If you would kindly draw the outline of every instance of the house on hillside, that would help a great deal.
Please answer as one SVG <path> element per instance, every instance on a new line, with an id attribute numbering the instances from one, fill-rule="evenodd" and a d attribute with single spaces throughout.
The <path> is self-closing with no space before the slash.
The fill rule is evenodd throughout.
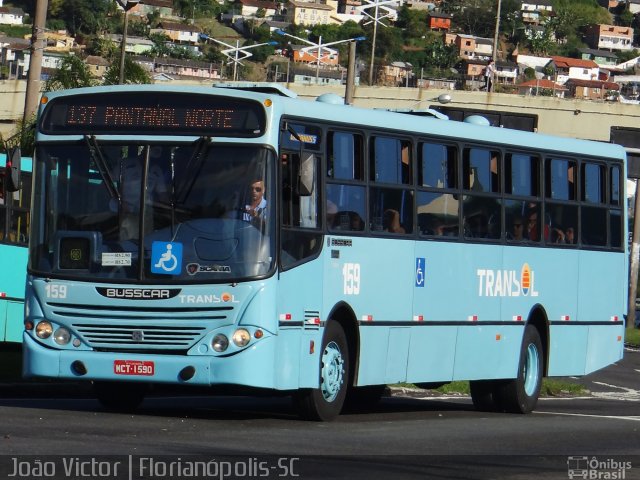
<path id="1" fill-rule="evenodd" d="M 617 83 L 599 80 L 592 80 L 570 79 L 566 82 L 565 86 L 568 90 L 568 96 L 578 99 L 599 100 L 604 100 L 611 97 L 612 93 L 617 93 L 620 91 L 620 87 Z"/>
<path id="2" fill-rule="evenodd" d="M 615 66 L 618 62 L 616 54 L 609 51 L 603 50 L 599 50 L 583 48 L 578 50 L 583 60 L 592 60 L 601 67 L 606 66 Z"/>
<path id="3" fill-rule="evenodd" d="M 293 52 L 292 58 L 294 62 L 301 63 L 316 64 L 318 49 L 314 49 L 302 51 L 303 49 L 308 48 L 308 46 L 292 45 L 291 48 Z M 323 48 L 322 50 L 321 65 L 337 66 L 339 62 L 339 53 L 335 50 L 326 51 L 329 49 Z"/>
<path id="4" fill-rule="evenodd" d="M 570 78 L 574 79 L 589 80 L 595 80 L 599 78 L 599 67 L 593 60 L 585 60 L 559 56 L 552 56 L 546 67 L 551 67 L 554 71 L 555 81 L 560 84 L 564 85 Z"/>
<path id="5" fill-rule="evenodd" d="M 564 98 L 568 89 L 562 85 L 547 79 L 534 79 L 518 84 L 518 94 L 527 96 L 554 96 L 560 98 Z"/>
<path id="6" fill-rule="evenodd" d="M 238 0 L 234 6 L 234 9 L 244 18 L 256 18 L 259 12 L 264 13 L 264 18 L 272 17 L 278 13 L 280 8 L 281 4 L 274 1 L 258 0 Z"/>
<path id="7" fill-rule="evenodd" d="M 220 65 L 210 63 L 191 60 L 166 58 L 159 58 L 154 60 L 154 70 L 155 74 L 162 73 L 172 77 L 198 79 L 217 80 L 221 79 L 221 72 Z"/>
<path id="8" fill-rule="evenodd" d="M 286 13 L 285 17 L 287 21 L 296 25 L 314 26 L 315 25 L 325 25 L 331 23 L 330 16 L 331 12 L 333 12 L 333 8 L 325 4 L 290 0 L 286 5 Z"/>
<path id="9" fill-rule="evenodd" d="M 159 33 L 166 35 L 172 42 L 182 44 L 197 45 L 199 41 L 199 34 L 201 33 L 201 29 L 194 25 L 190 25 L 174 22 L 163 21 L 158 24 L 157 28 L 151 29 L 150 34 Z"/>
<path id="10" fill-rule="evenodd" d="M 109 61 L 102 57 L 98 56 L 88 56 L 84 61 L 88 68 L 91 75 L 97 78 L 103 78 L 106 72 L 110 65 Z"/>
<path id="11" fill-rule="evenodd" d="M 19 8 L 10 7 L 6 7 L 0 6 L 0 24 L 11 25 L 22 25 L 25 14 L 23 10 Z"/>
<path id="12" fill-rule="evenodd" d="M 125 52 L 136 55 L 140 55 L 150 50 L 154 47 L 154 43 L 150 40 L 146 38 L 134 36 L 127 35 L 125 48 Z M 120 46 L 122 41 L 122 35 L 118 34 L 109 34 L 102 37 L 109 40 L 118 46 Z"/>
<path id="13" fill-rule="evenodd" d="M 468 59 L 489 60 L 493 54 L 493 40 L 464 34 L 457 34 L 453 43 L 455 44 L 458 50 L 458 56 L 464 59 Z"/>
<path id="14" fill-rule="evenodd" d="M 551 0 L 526 0 L 521 3 L 521 16 L 523 23 L 539 25 L 543 17 L 550 15 L 554 9 Z"/>
<path id="15" fill-rule="evenodd" d="M 0 37 L 0 65 L 7 67 L 8 78 L 23 78 L 26 74 L 26 70 L 28 70 L 28 65 L 25 69 L 25 54 L 29 54 L 30 41 L 22 38 L 6 37 Z"/>
<path id="16" fill-rule="evenodd" d="M 601 50 L 609 50 L 628 51 L 633 49 L 634 29 L 630 27 L 615 26 L 615 25 L 596 24 L 587 26 L 585 30 L 585 41 L 591 48 Z"/>
<path id="17" fill-rule="evenodd" d="M 435 31 L 439 31 L 446 32 L 450 30 L 451 26 L 452 15 L 451 14 L 429 11 L 427 18 L 427 25 L 430 30 Z"/>
<path id="18" fill-rule="evenodd" d="M 146 17 L 148 15 L 157 12 L 160 17 L 170 17 L 173 13 L 173 0 L 140 0 L 138 4 L 133 7 L 129 10 L 129 14 Z"/>

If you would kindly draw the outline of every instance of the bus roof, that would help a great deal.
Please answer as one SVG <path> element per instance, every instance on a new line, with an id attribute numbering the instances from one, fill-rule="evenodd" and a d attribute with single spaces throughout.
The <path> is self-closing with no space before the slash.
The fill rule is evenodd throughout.
<path id="1" fill-rule="evenodd" d="M 280 115 L 285 115 L 302 119 L 325 121 L 355 128 L 368 128 L 383 129 L 395 132 L 410 132 L 414 135 L 422 134 L 439 137 L 443 141 L 456 141 L 461 139 L 471 143 L 499 145 L 544 151 L 554 151 L 580 155 L 623 159 L 627 157 L 623 147 L 615 144 L 535 133 L 498 127 L 478 125 L 433 117 L 429 115 L 419 116 L 379 109 L 372 109 L 321 101 L 313 101 L 291 97 L 281 91 L 272 90 L 272 84 L 240 84 L 222 84 L 222 88 L 157 85 L 122 85 L 91 87 L 44 93 L 51 98 L 68 95 L 80 94 L 135 91 L 140 92 L 187 92 L 198 94 L 218 95 L 256 100 L 262 103 L 269 97 L 276 112 Z M 322 95 L 317 99 L 322 100 Z"/>

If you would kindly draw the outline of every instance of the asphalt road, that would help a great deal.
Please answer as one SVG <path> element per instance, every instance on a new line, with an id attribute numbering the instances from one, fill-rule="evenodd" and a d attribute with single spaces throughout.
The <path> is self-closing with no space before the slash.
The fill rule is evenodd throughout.
<path id="1" fill-rule="evenodd" d="M 593 393 L 581 398 L 541 398 L 535 414 L 519 415 L 475 412 L 468 397 L 389 396 L 372 412 L 344 414 L 331 424 L 299 421 L 286 398 L 167 396 L 148 398 L 135 415 L 107 413 L 85 391 L 65 393 L 57 390 L 53 399 L 43 395 L 14 397 L 7 385 L 0 389 L 0 478 L 12 474 L 21 458 L 31 478 L 46 478 L 30 470 L 37 457 L 58 465 L 54 478 L 86 478 L 86 476 L 67 477 L 64 462 L 76 457 L 81 460 L 111 456 L 105 462 L 121 462 L 120 478 L 167 478 L 168 461 L 183 467 L 190 461 L 227 462 L 236 469 L 229 478 L 440 478 L 444 479 L 527 478 L 585 478 L 640 478 L 640 352 L 627 352 L 622 362 L 581 379 Z M 217 465 L 214 478 L 227 478 L 225 469 Z M 138 463 L 144 458 L 158 459 L 155 467 Z M 181 470 L 174 478 L 187 478 L 189 471 Z"/>

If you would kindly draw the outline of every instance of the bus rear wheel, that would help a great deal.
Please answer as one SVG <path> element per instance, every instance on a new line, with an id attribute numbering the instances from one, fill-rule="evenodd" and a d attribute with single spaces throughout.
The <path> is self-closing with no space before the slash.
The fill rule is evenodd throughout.
<path id="1" fill-rule="evenodd" d="M 538 330 L 532 325 L 526 325 L 523 337 L 518 368 L 518 374 L 516 378 L 502 383 L 494 392 L 494 398 L 502 411 L 514 413 L 530 413 L 536 406 L 541 388 L 543 372 L 543 353 L 542 344 Z"/>
<path id="2" fill-rule="evenodd" d="M 347 340 L 343 329 L 340 324 L 334 321 L 329 321 L 325 329 L 322 345 L 319 376 L 320 387 L 316 389 L 307 389 L 301 390 L 295 394 L 294 399 L 300 415 L 304 419 L 320 421 L 330 421 L 340 414 L 345 400 L 347 390 L 349 374 L 349 357 Z"/>
<path id="3" fill-rule="evenodd" d="M 127 413 L 135 411 L 142 402 L 148 389 L 147 384 L 136 383 L 94 382 L 93 387 L 94 392 L 99 402 L 107 411 Z"/>

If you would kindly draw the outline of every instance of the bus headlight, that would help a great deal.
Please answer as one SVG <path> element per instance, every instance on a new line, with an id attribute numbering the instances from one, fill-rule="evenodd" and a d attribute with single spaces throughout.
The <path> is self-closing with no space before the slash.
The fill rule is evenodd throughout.
<path id="1" fill-rule="evenodd" d="M 59 327 L 54 333 L 54 337 L 53 337 L 55 342 L 60 345 L 65 345 L 69 343 L 71 339 L 71 335 L 68 329 L 67 329 L 63 327 Z"/>
<path id="2" fill-rule="evenodd" d="M 53 329 L 51 323 L 47 321 L 40 321 L 36 326 L 36 335 L 41 339 L 46 339 L 50 337 L 53 332 Z"/>
<path id="3" fill-rule="evenodd" d="M 249 332 L 245 329 L 239 329 L 234 332 L 232 338 L 233 342 L 236 346 L 240 347 L 244 347 L 250 342 L 251 336 Z"/>
<path id="4" fill-rule="evenodd" d="M 214 351 L 219 352 L 217 353 L 223 352 L 227 349 L 229 345 L 229 341 L 227 337 L 225 335 L 221 334 L 216 334 L 212 341 L 212 347 Z"/>

